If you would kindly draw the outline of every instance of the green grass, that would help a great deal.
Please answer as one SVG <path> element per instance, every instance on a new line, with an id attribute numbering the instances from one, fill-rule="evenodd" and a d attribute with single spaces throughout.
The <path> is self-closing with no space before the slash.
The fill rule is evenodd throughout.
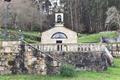
<path id="1" fill-rule="evenodd" d="M 2 40 L 1 34 L 0 36 L 0 40 Z"/>
<path id="2" fill-rule="evenodd" d="M 117 37 L 117 33 L 114 31 L 110 32 L 102 32 L 94 34 L 85 34 L 87 35 L 83 34 L 79 34 L 78 42 L 81 43 L 96 43 L 100 42 L 100 39 L 103 35 L 103 37 L 114 38 L 112 37 Z"/>
<path id="3" fill-rule="evenodd" d="M 110 66 L 107 71 L 99 72 L 93 72 L 83 71 L 77 72 L 77 76 L 72 78 L 70 77 L 71 78 L 67 77 L 63 77 L 59 75 L 53 76 L 47 76 L 33 75 L 6 75 L 0 76 L 0 80 L 120 80 L 120 59 L 115 59 L 114 64 L 111 68 Z"/>
<path id="4" fill-rule="evenodd" d="M 30 32 L 30 31 L 23 31 L 22 34 L 24 35 L 26 41 L 30 43 L 38 43 L 38 42 L 41 42 L 38 40 L 40 38 L 40 33 L 39 32 L 34 32 L 34 31 Z M 13 36 L 14 37 L 14 36 L 17 36 L 18 37 L 19 33 L 18 31 L 15 31 L 15 30 L 9 30 L 9 32 L 14 33 L 14 36 Z M 3 36 L 2 35 L 0 35 L 0 40 L 3 40 Z M 13 39 L 10 39 L 10 40 L 13 40 Z M 17 40 L 17 39 L 14 39 Z M 16 34 L 16 35 L 15 35 Z M 15 37 L 16 38 L 16 37 Z"/>
<path id="5" fill-rule="evenodd" d="M 0 41 L 3 40 L 1 33 L 1 28 L 0 31 Z"/>

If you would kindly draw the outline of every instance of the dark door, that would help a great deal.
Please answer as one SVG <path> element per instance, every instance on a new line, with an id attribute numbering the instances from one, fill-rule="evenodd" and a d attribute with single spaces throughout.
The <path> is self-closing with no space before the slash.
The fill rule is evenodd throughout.
<path id="1" fill-rule="evenodd" d="M 57 51 L 62 51 L 62 44 L 61 46 L 62 42 L 63 41 L 59 40 L 55 42 L 57 43 Z"/>

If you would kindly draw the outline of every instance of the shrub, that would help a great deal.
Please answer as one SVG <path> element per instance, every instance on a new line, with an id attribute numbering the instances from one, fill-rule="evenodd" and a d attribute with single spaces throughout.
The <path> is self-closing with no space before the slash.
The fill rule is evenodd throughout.
<path id="1" fill-rule="evenodd" d="M 76 71 L 74 66 L 67 64 L 63 65 L 62 65 L 60 69 L 60 75 L 64 77 L 74 77 L 76 75 Z"/>

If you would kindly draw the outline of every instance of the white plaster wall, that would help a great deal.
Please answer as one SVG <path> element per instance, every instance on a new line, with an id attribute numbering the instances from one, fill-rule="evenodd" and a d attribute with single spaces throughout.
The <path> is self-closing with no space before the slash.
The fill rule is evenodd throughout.
<path id="1" fill-rule="evenodd" d="M 77 43 L 77 33 L 64 27 L 55 27 L 51 29 L 42 33 L 41 39 L 41 43 L 44 44 L 55 44 L 56 42 L 56 40 L 62 40 L 62 43 Z M 69 39 L 51 39 L 51 36 L 55 33 L 57 32 L 62 32 L 66 34 L 68 38 Z"/>

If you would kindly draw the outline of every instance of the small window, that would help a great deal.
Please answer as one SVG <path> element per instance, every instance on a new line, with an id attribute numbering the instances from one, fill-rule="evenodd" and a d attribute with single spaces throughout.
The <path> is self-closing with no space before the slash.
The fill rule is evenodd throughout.
<path id="1" fill-rule="evenodd" d="M 58 32 L 54 34 L 53 34 L 51 38 L 54 39 L 67 39 L 67 38 L 66 34 L 62 33 L 63 32 Z"/>
<path id="2" fill-rule="evenodd" d="M 62 21 L 61 17 L 62 19 L 61 15 L 58 15 L 57 18 L 57 23 L 61 23 Z"/>

